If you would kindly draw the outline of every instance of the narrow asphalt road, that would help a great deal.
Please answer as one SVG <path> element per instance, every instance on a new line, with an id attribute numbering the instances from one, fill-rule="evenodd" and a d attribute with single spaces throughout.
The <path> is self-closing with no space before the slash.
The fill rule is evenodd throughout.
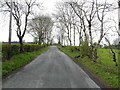
<path id="1" fill-rule="evenodd" d="M 59 50 L 56 46 L 51 46 L 47 51 L 39 56 L 29 64 L 25 66 L 25 67 L 15 74 L 9 77 L 5 80 L 3 82 L 3 88 L 100 88 L 83 70 L 76 64 L 65 54 Z"/>

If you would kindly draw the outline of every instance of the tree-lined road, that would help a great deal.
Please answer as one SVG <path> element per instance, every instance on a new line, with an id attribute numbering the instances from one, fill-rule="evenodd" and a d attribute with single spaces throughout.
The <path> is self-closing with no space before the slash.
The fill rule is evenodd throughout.
<path id="1" fill-rule="evenodd" d="M 15 74 L 11 76 L 5 80 L 3 82 L 3 88 L 100 88 L 83 70 L 76 64 L 65 54 L 59 50 L 56 46 L 52 46 L 44 53 L 39 56 L 29 64 L 25 66 L 25 67 Z"/>

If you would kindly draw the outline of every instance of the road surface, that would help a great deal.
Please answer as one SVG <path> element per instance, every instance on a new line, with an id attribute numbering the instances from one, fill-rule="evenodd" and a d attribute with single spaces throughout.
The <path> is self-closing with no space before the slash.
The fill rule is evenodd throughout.
<path id="1" fill-rule="evenodd" d="M 76 64 L 65 54 L 59 50 L 56 46 L 51 46 L 47 51 L 39 56 L 29 64 L 27 65 L 22 69 L 18 72 L 16 74 L 12 75 L 5 80 L 3 82 L 3 88 L 100 88 L 83 70 Z"/>

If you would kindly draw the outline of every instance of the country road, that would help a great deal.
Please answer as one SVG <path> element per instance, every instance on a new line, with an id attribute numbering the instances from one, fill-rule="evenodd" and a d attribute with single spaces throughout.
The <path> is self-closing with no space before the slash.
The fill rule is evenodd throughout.
<path id="1" fill-rule="evenodd" d="M 72 60 L 67 55 L 62 52 L 55 46 L 51 46 L 47 51 L 39 56 L 34 60 L 19 71 L 16 73 L 10 76 L 5 80 L 3 82 L 3 88 L 100 88 L 83 70 Z"/>

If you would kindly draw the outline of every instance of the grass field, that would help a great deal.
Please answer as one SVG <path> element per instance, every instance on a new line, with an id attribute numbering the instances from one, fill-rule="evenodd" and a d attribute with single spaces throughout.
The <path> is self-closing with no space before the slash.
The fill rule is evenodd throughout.
<path id="1" fill-rule="evenodd" d="M 98 53 L 99 57 L 97 61 L 98 62 L 94 62 L 87 57 L 81 58 L 77 58 L 78 61 L 86 67 L 92 72 L 100 78 L 103 82 L 107 83 L 109 87 L 119 88 L 117 87 L 119 87 L 118 80 L 118 73 L 116 71 L 115 64 L 112 60 L 112 56 L 110 50 L 111 49 L 107 49 L 101 48 L 99 50 L 98 48 Z M 80 52 L 76 51 L 78 52 L 73 51 L 75 52 L 71 52 L 71 48 L 74 48 L 74 46 L 72 47 L 67 46 L 65 47 L 58 46 L 60 49 L 61 50 L 71 57 L 74 58 L 75 58 L 75 56 L 79 55 Z M 117 55 L 118 50 L 114 50 L 116 53 L 117 63 L 118 61 L 118 53 Z"/>
<path id="2" fill-rule="evenodd" d="M 112 55 L 110 54 L 112 54 L 110 50 L 110 49 L 99 48 L 98 51 L 99 57 L 99 61 L 100 59 L 103 64 L 114 65 L 114 62 L 112 60 Z M 117 63 L 118 61 L 118 50 L 115 50 L 114 48 L 114 50 L 116 53 Z"/>

